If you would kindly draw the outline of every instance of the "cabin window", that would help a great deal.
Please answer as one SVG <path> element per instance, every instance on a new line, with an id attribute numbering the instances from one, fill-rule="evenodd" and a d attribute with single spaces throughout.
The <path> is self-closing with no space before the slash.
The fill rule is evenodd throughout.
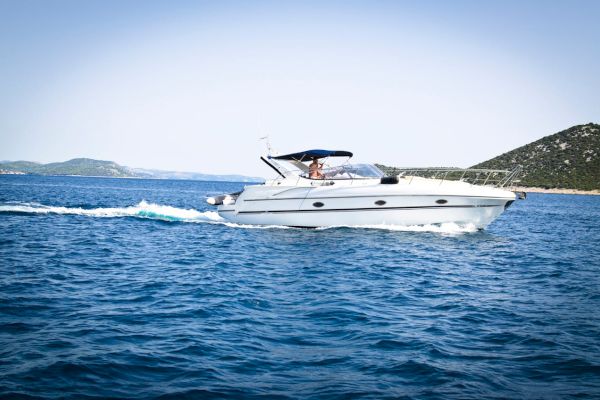
<path id="1" fill-rule="evenodd" d="M 386 201 L 382 200 L 377 200 L 379 201 L 375 201 L 375 204 L 379 206 L 382 206 L 386 204 Z"/>
<path id="2" fill-rule="evenodd" d="M 439 204 L 446 204 L 447 202 L 447 200 L 443 199 L 440 199 L 436 200 L 436 203 Z"/>
<path id="3" fill-rule="evenodd" d="M 313 206 L 319 208 L 324 206 L 324 203 L 320 202 L 315 202 L 314 204 L 313 202 Z"/>

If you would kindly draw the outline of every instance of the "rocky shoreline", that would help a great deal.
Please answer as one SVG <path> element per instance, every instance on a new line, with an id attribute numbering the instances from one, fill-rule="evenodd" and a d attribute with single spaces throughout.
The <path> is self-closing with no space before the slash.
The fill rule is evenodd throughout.
<path id="1" fill-rule="evenodd" d="M 512 189 L 516 191 L 523 191 L 529 193 L 540 193 L 563 194 L 571 194 L 592 195 L 600 195 L 600 190 L 592 190 L 590 191 L 573 189 L 551 188 L 545 189 L 547 188 L 535 187 L 525 187 L 517 186 Z"/>

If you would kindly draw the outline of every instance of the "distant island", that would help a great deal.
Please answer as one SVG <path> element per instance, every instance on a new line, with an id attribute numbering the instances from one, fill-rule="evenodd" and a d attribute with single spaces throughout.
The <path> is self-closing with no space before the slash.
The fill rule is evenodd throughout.
<path id="1" fill-rule="evenodd" d="M 180 179 L 210 181 L 258 182 L 264 181 L 264 179 L 259 177 L 251 177 L 240 175 L 219 175 L 205 174 L 193 172 L 183 172 L 156 170 L 152 169 L 132 168 L 120 165 L 112 161 L 105 161 L 86 158 L 78 158 L 67 161 L 44 164 L 27 161 L 6 161 L 0 162 L 0 174 L 14 174 L 53 175 L 88 176 L 104 177 L 129 178 L 166 179 Z"/>
<path id="2" fill-rule="evenodd" d="M 546 191 L 556 191 L 562 189 L 586 191 L 600 191 L 600 125 L 593 123 L 583 125 L 578 125 L 554 134 L 545 137 L 473 166 L 472 168 L 499 169 L 511 169 L 518 165 L 523 166 L 523 171 L 518 179 L 519 186 L 525 189 L 531 188 Z M 383 165 L 379 165 L 380 169 L 389 174 L 393 174 L 396 168 Z"/>

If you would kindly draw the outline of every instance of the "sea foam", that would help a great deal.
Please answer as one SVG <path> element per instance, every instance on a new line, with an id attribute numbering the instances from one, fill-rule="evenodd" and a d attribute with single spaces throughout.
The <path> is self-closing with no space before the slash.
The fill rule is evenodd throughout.
<path id="1" fill-rule="evenodd" d="M 211 223 L 224 225 L 232 228 L 255 229 L 295 229 L 286 226 L 278 225 L 250 225 L 233 223 L 225 220 L 214 211 L 200 211 L 193 209 L 186 209 L 146 202 L 143 200 L 135 206 L 121 207 L 95 208 L 89 209 L 77 207 L 49 206 L 37 203 L 13 203 L 0 205 L 0 213 L 52 214 L 79 215 L 102 218 L 119 217 L 130 217 L 177 222 Z M 398 225 L 348 225 L 316 228 L 320 230 L 345 228 L 366 229 L 375 229 L 392 231 L 415 232 L 428 232 L 444 234 L 458 234 L 476 232 L 477 228 L 472 224 L 463 225 L 452 223 L 406 226 Z"/>
<path id="2" fill-rule="evenodd" d="M 49 206 L 37 203 L 16 203 L 0 205 L 0 212 L 26 213 L 35 214 L 50 214 L 79 215 L 102 218 L 119 217 L 133 217 L 171 221 L 196 222 L 222 222 L 223 220 L 215 211 L 207 211 L 203 212 L 193 209 L 186 209 L 152 203 L 149 203 L 143 200 L 136 205 L 125 207 L 115 207 L 86 209 L 77 207 Z"/>
<path id="3" fill-rule="evenodd" d="M 410 225 L 405 226 L 403 225 L 379 224 L 380 225 L 349 225 L 326 227 L 316 228 L 319 229 L 349 228 L 362 229 L 372 229 L 407 232 L 427 232 L 445 234 L 453 234 L 472 233 L 478 231 L 478 228 L 473 224 L 441 223 L 443 224 Z"/>

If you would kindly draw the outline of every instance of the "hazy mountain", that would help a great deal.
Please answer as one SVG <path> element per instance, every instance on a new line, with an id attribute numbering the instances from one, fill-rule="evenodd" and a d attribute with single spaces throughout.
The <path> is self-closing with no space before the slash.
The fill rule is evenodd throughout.
<path id="1" fill-rule="evenodd" d="M 7 171 L 17 171 L 21 172 L 30 171 L 34 171 L 42 165 L 38 163 L 34 162 L 24 161 L 0 161 L 0 169 Z"/>
<path id="2" fill-rule="evenodd" d="M 26 161 L 6 162 L 0 163 L 0 170 L 15 172 L 20 172 L 29 174 L 48 175 L 70 175 L 93 176 L 118 177 L 128 177 L 132 176 L 132 172 L 129 168 L 121 166 L 119 164 L 109 161 L 96 160 L 85 158 L 78 158 L 67 161 L 44 164 Z"/>
<path id="3" fill-rule="evenodd" d="M 590 190 L 600 189 L 600 124 L 589 123 L 585 125 L 578 125 L 546 137 L 503 154 L 474 166 L 474 168 L 495 168 L 509 169 L 516 165 L 523 165 L 523 171 L 520 178 L 520 186 Z"/>
<path id="4" fill-rule="evenodd" d="M 265 179 L 258 177 L 250 177 L 239 175 L 215 175 L 187 172 L 166 171 L 125 167 L 111 161 L 106 161 L 83 158 L 77 158 L 68 161 L 44 164 L 26 161 L 8 161 L 0 162 L 0 173 L 20 173 L 42 175 L 65 175 L 88 176 L 117 177 L 143 178 L 162 179 L 180 179 L 222 181 L 253 182 L 261 182 Z"/>
<path id="5" fill-rule="evenodd" d="M 252 182 L 262 182 L 265 180 L 260 177 L 251 177 L 240 175 L 221 175 L 205 174 L 193 172 L 185 172 L 169 171 L 150 169 L 136 168 L 132 168 L 132 171 L 139 177 L 158 179 L 182 179 L 191 180 L 214 181 Z"/>

